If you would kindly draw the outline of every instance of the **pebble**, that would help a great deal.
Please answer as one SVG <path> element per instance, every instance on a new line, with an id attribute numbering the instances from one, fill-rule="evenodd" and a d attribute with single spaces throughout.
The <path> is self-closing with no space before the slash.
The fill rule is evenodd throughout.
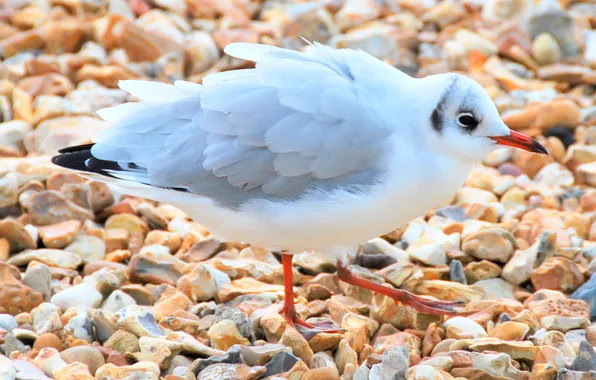
<path id="1" fill-rule="evenodd" d="M 257 379 L 266 373 L 266 367 L 259 366 L 253 367 L 249 367 L 243 364 L 236 364 L 218 363 L 210 366 L 201 371 L 197 376 L 197 379 L 206 380 L 233 380 L 237 379 L 244 380 L 250 380 Z"/>
<path id="2" fill-rule="evenodd" d="M 31 316 L 35 333 L 42 334 L 50 332 L 56 332 L 63 328 L 63 324 L 60 315 L 58 307 L 53 303 L 44 302 L 37 307 L 31 311 Z"/>
<path id="3" fill-rule="evenodd" d="M 555 315 L 544 317 L 540 320 L 541 326 L 549 330 L 555 330 L 565 332 L 569 331 L 574 329 L 585 328 L 589 325 L 590 321 L 586 318 L 578 317 L 556 316 Z"/>
<path id="4" fill-rule="evenodd" d="M 8 263 L 17 266 L 24 266 L 34 260 L 41 262 L 49 266 L 71 269 L 76 269 L 81 265 L 82 261 L 79 256 L 66 251 L 53 249 L 39 249 L 35 250 L 26 250 L 9 258 Z"/>
<path id="5" fill-rule="evenodd" d="M 69 364 L 75 362 L 80 362 L 87 365 L 88 369 L 91 374 L 95 374 L 98 368 L 105 364 L 105 361 L 103 356 L 99 350 L 93 347 L 87 346 L 76 346 L 74 347 L 68 348 L 61 352 L 60 356 L 65 362 Z"/>
<path id="6" fill-rule="evenodd" d="M 596 371 L 596 353 L 592 345 L 584 341 L 579 344 L 579 348 L 577 356 L 569 368 L 574 371 L 581 371 L 585 372 L 592 371 Z"/>
<path id="7" fill-rule="evenodd" d="M 558 290 L 569 293 L 578 288 L 583 282 L 583 276 L 577 265 L 572 261 L 564 257 L 554 257 L 546 259 L 532 274 L 531 279 L 533 286 L 537 289 L 551 289 Z"/>
<path id="8" fill-rule="evenodd" d="M 213 324 L 208 331 L 208 335 L 214 346 L 214 348 L 226 351 L 227 350 L 234 345 L 238 344 L 243 345 L 249 345 L 250 341 L 241 335 L 234 322 L 226 319 Z"/>
<path id="9" fill-rule="evenodd" d="M 177 288 L 190 298 L 193 302 L 206 301 L 218 297 L 218 291 L 223 285 L 232 283 L 227 274 L 207 264 L 198 263 L 190 272 L 179 279 L 177 284 Z"/>
<path id="10" fill-rule="evenodd" d="M 453 338 L 460 339 L 465 338 L 472 339 L 486 337 L 487 333 L 482 326 L 475 322 L 471 320 L 464 317 L 454 317 L 447 320 L 443 325 L 444 329 L 445 329 L 447 338 Z"/>
<path id="11" fill-rule="evenodd" d="M 0 377 L 57 380 L 105 378 L 174 379 L 244 378 L 337 379 L 488 379 L 541 380 L 589 378 L 595 341 L 593 279 L 585 281 L 596 272 L 592 242 L 596 236 L 591 216 L 596 209 L 595 105 L 592 86 L 596 83 L 594 7 L 586 1 L 400 1 L 396 3 L 368 0 L 285 2 L 145 0 L 113 0 L 106 7 L 80 3 L 16 4 L 0 24 L 0 47 L 4 60 L 0 66 L 0 298 L 0 341 L 8 356 L 0 356 Z M 117 88 L 120 80 L 139 78 L 167 82 L 184 79 L 200 84 L 209 73 L 248 68 L 253 64 L 226 56 L 221 48 L 230 41 L 250 41 L 303 49 L 301 37 L 327 44 L 364 50 L 415 77 L 455 71 L 471 76 L 487 90 L 508 127 L 538 139 L 550 152 L 549 157 L 507 148 L 495 151 L 474 167 L 464 186 L 440 209 L 345 253 L 354 271 L 367 279 L 426 296 L 467 301 L 464 314 L 448 318 L 426 314 L 338 281 L 334 261 L 315 253 L 296 253 L 294 273 L 297 312 L 303 319 L 333 322 L 348 332 L 303 338 L 277 314 L 284 296 L 279 252 L 220 240 L 187 216 L 183 209 L 121 194 L 104 184 L 56 169 L 48 158 L 60 148 L 89 142 L 94 132 L 109 125 L 95 115 L 99 109 L 138 99 Z M 71 364 L 64 355 L 79 356 Z"/>
<path id="12" fill-rule="evenodd" d="M 41 264 L 29 265 L 27 268 L 23 277 L 23 283 L 39 293 L 44 301 L 49 301 L 52 294 L 51 284 L 52 276 L 51 271 L 47 265 L 39 263 Z"/>
<path id="13" fill-rule="evenodd" d="M 534 57 L 539 64 L 544 65 L 552 64 L 558 61 L 562 58 L 562 52 L 560 47 L 557 41 L 551 34 L 547 33 L 540 33 L 534 40 L 532 44 L 532 53 Z"/>
<path id="14" fill-rule="evenodd" d="M 53 295 L 51 299 L 51 303 L 64 309 L 71 307 L 82 306 L 98 308 L 103 298 L 100 292 L 96 289 L 94 285 L 89 283 L 82 283 L 71 287 Z"/>
<path id="15" fill-rule="evenodd" d="M 513 253 L 516 245 L 514 236 L 508 230 L 497 228 L 487 228 L 479 231 L 464 238 L 462 242 L 462 250 L 466 253 L 476 258 L 505 263 L 507 262 Z"/>
<path id="16" fill-rule="evenodd" d="M 12 330 L 18 327 L 18 323 L 16 319 L 11 315 L 7 314 L 0 314 L 0 329 L 2 329 L 8 332 L 12 332 Z"/>
<path id="17" fill-rule="evenodd" d="M 297 363 L 301 360 L 292 354 L 286 351 L 281 351 L 272 358 L 265 366 L 266 370 L 262 377 L 268 377 L 287 372 Z"/>
<path id="18" fill-rule="evenodd" d="M 105 244 L 102 240 L 96 237 L 92 236 L 79 236 L 74 239 L 69 245 L 65 247 L 65 251 L 71 252 L 76 254 L 81 257 L 83 264 L 87 264 L 96 261 L 103 260 L 105 256 L 106 249 Z"/>
<path id="19" fill-rule="evenodd" d="M 123 308 L 131 305 L 135 305 L 136 303 L 135 299 L 129 295 L 120 290 L 115 290 L 101 303 L 99 307 L 103 310 L 109 313 L 114 313 Z"/>
<path id="20" fill-rule="evenodd" d="M 596 318 L 596 274 L 593 274 L 590 279 L 578 288 L 571 296 L 571 298 L 579 300 L 583 300 L 587 302 L 590 308 L 590 318 Z"/>
<path id="21" fill-rule="evenodd" d="M 373 380 L 404 378 L 409 365 L 409 352 L 407 348 L 403 347 L 393 347 L 388 349 L 383 353 L 381 363 L 375 364 L 370 368 L 369 379 Z"/>
<path id="22" fill-rule="evenodd" d="M 491 299 L 495 300 L 508 298 L 513 299 L 515 298 L 515 287 L 511 284 L 501 278 L 492 278 L 494 279 L 489 279 L 478 281 L 473 285 L 483 289 L 484 291 L 483 299 Z"/>
<path id="23" fill-rule="evenodd" d="M 15 315 L 22 312 L 28 312 L 39 305 L 42 301 L 41 294 L 23 284 L 20 280 L 20 276 L 15 268 L 7 264 L 0 262 L 0 312 Z"/>

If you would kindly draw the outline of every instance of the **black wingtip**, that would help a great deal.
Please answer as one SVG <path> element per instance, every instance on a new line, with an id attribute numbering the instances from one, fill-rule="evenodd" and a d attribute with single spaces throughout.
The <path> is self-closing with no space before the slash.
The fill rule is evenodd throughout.
<path id="1" fill-rule="evenodd" d="M 55 165 L 65 168 L 74 170 L 85 171 L 90 171 L 85 162 L 92 157 L 90 149 L 95 144 L 84 144 L 86 145 L 73 146 L 58 150 L 59 154 L 51 158 L 51 162 Z"/>
<path id="2" fill-rule="evenodd" d="M 86 144 L 80 145 L 67 147 L 59 150 L 58 153 L 63 154 L 72 153 L 77 152 L 90 150 L 95 144 L 93 143 L 88 143 L 90 144 Z"/>

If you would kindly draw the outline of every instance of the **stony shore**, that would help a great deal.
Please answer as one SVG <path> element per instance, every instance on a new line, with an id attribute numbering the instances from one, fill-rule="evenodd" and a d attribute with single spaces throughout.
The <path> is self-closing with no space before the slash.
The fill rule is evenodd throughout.
<path id="1" fill-rule="evenodd" d="M 596 3 L 589 0 L 316 0 L 308 1 L 260 0 L 0 0 L 0 379 L 57 380 L 115 379 L 220 380 L 284 379 L 301 380 L 463 380 L 596 380 L 596 136 Z M 376 282 L 439 299 L 466 301 L 465 312 L 450 318 L 421 314 L 384 296 L 338 282 L 334 263 L 315 253 L 295 255 L 294 276 L 298 312 L 302 318 L 329 318 L 347 332 L 303 337 L 278 315 L 284 295 L 279 252 L 218 240 L 176 207 L 119 194 L 103 183 L 89 181 L 53 166 L 48 159 L 62 147 L 88 142 L 91 134 L 109 125 L 94 114 L 99 109 L 134 99 L 116 87 L 120 79 L 143 78 L 168 82 L 183 79 L 199 83 L 209 73 L 250 67 L 250 63 L 225 56 L 221 48 L 233 41 L 259 42 L 300 49 L 304 44 L 300 36 L 336 47 L 362 49 L 416 77 L 451 71 L 467 74 L 485 86 L 509 127 L 538 139 L 550 152 L 549 157 L 504 148 L 480 162 L 450 204 L 381 237 L 368 241 L 352 257 L 352 270 Z"/>

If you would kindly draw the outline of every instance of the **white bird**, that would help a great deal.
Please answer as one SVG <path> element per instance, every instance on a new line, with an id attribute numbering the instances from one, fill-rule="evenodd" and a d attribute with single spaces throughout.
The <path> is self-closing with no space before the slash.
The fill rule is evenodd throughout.
<path id="1" fill-rule="evenodd" d="M 467 177 L 473 163 L 503 144 L 543 154 L 547 152 L 537 141 L 507 128 L 486 91 L 471 78 L 455 74 L 442 74 L 416 79 L 361 51 L 334 49 L 313 43 L 303 52 L 256 44 L 234 43 L 224 48 L 228 55 L 256 62 L 256 68 L 215 73 L 204 78 L 202 85 L 183 81 L 168 84 L 136 80 L 120 82 L 120 88 L 141 99 L 99 111 L 99 116 L 115 124 L 93 136 L 93 144 L 64 149 L 53 160 L 54 164 L 82 172 L 91 177 L 116 184 L 127 193 L 176 205 L 220 238 L 245 242 L 281 251 L 286 294 L 282 313 L 289 324 L 326 332 L 296 317 L 292 283 L 292 254 L 316 250 L 338 261 L 338 279 L 379 292 L 425 313 L 454 314 L 456 302 L 437 301 L 367 281 L 350 274 L 344 253 L 375 237 L 380 236 L 448 202 Z"/>

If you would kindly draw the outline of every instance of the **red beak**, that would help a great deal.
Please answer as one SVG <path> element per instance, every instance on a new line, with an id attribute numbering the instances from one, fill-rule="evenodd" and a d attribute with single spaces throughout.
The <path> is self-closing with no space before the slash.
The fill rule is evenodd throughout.
<path id="1" fill-rule="evenodd" d="M 490 138 L 496 142 L 501 145 L 509 146 L 525 150 L 531 152 L 548 155 L 547 150 L 537 141 L 523 134 L 514 131 L 510 131 L 510 136 L 491 136 Z"/>

